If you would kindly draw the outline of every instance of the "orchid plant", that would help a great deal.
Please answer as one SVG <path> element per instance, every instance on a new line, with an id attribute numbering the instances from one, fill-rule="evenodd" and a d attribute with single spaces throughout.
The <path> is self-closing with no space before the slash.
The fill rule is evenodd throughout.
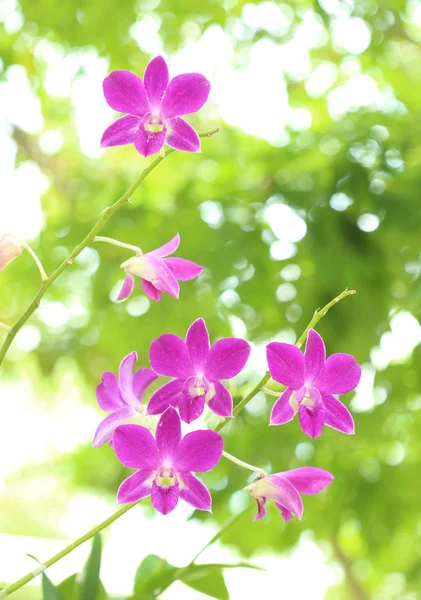
<path id="1" fill-rule="evenodd" d="M 257 385 L 234 407 L 230 385 L 241 372 L 246 378 L 251 346 L 245 339 L 226 338 L 211 342 L 207 326 L 202 318 L 195 320 L 188 329 L 185 340 L 171 332 L 162 334 L 151 342 L 149 353 L 150 364 L 135 370 L 138 356 L 135 350 L 122 359 L 118 373 L 104 372 L 96 390 L 99 407 L 108 414 L 99 424 L 93 438 L 95 449 L 109 443 L 123 466 L 136 470 L 122 481 L 117 493 L 117 502 L 122 505 L 115 514 L 15 583 L 0 591 L 0 599 L 8 596 L 81 544 L 94 536 L 149 495 L 153 508 L 164 516 L 175 510 L 180 499 L 200 511 L 211 511 L 212 499 L 209 490 L 196 474 L 216 469 L 221 456 L 255 475 L 253 481 L 244 480 L 244 489 L 257 503 L 256 521 L 265 516 L 267 499 L 273 500 L 283 519 L 288 522 L 295 514 L 301 520 L 303 513 L 302 495 L 318 494 L 332 483 L 334 475 L 320 467 L 307 466 L 292 470 L 270 473 L 225 451 L 221 432 L 227 423 L 232 422 L 258 393 L 275 394 L 265 386 L 272 379 L 286 388 L 274 403 L 268 425 L 285 425 L 297 414 L 303 432 L 313 438 L 320 436 L 325 425 L 345 434 L 354 434 L 354 421 L 349 411 L 336 396 L 354 390 L 360 380 L 361 368 L 350 354 L 334 354 L 327 358 L 324 342 L 314 328 L 331 307 L 355 291 L 345 290 L 322 309 L 316 312 L 296 345 L 273 341 L 266 346 L 268 370 Z M 143 254 L 139 247 L 97 235 L 108 220 L 127 202 L 144 179 L 167 156 L 175 150 L 199 152 L 201 137 L 212 136 L 215 130 L 201 136 L 180 116 L 196 112 L 203 106 L 209 95 L 210 85 L 206 78 L 196 73 L 180 75 L 170 80 L 166 61 L 158 56 L 147 65 L 143 80 L 130 71 L 114 71 L 104 80 L 104 95 L 110 108 L 125 114 L 106 129 L 100 144 L 105 147 L 133 144 L 142 156 L 159 155 L 139 176 L 127 192 L 115 203 L 103 211 L 100 218 L 85 238 L 51 275 L 47 276 L 38 258 L 27 244 L 10 235 L 0 237 L 0 271 L 21 255 L 24 248 L 31 253 L 40 271 L 42 282 L 38 295 L 15 325 L 0 324 L 8 335 L 0 352 L 0 364 L 16 334 L 37 308 L 46 290 L 69 267 L 84 248 L 94 242 L 111 243 L 135 254 L 121 264 L 126 276 L 116 300 L 124 300 L 133 292 L 136 276 L 141 279 L 144 292 L 158 303 L 163 292 L 178 299 L 181 282 L 192 280 L 201 274 L 203 267 L 188 259 L 173 256 L 180 243 L 179 235 L 155 250 Z M 160 383 L 146 403 L 143 398 L 159 379 Z M 299 350 L 306 340 L 305 353 Z M 163 382 L 160 377 L 169 377 L 170 381 Z"/>

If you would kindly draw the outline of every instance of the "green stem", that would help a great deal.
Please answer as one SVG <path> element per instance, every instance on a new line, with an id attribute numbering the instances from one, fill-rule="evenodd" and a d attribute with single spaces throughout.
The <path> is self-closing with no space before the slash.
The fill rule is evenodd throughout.
<path id="1" fill-rule="evenodd" d="M 223 450 L 222 454 L 224 457 L 232 462 L 245 469 L 258 473 L 262 475 L 267 475 L 266 471 L 260 468 L 245 462 L 230 454 L 224 451 Z"/>
<path id="2" fill-rule="evenodd" d="M 0 323 L 0 329 L 2 329 L 8 333 L 10 333 L 12 330 L 13 329 L 9 326 L 1 322 Z"/>
<path id="3" fill-rule="evenodd" d="M 21 240 L 19 240 L 22 247 L 26 249 L 33 259 L 40 273 L 42 281 L 46 281 L 48 278 L 40 260 L 32 248 L 25 242 Z"/>
<path id="4" fill-rule="evenodd" d="M 332 307 L 345 297 L 355 294 L 355 290 L 350 290 L 346 289 L 322 308 L 316 310 L 310 322 L 296 343 L 296 345 L 299 349 L 306 340 L 309 329 L 313 328 L 326 314 L 329 310 Z M 260 381 L 251 391 L 247 396 L 236 405 L 233 411 L 234 417 L 241 412 L 246 405 L 264 388 L 272 376 L 268 370 Z M 229 419 L 223 419 L 214 430 L 218 432 L 231 420 Z"/>
<path id="5" fill-rule="evenodd" d="M 71 552 L 76 548 L 96 535 L 136 505 L 138 502 L 127 504 L 123 506 L 111 516 L 107 519 L 74 542 L 69 545 L 60 552 L 39 566 L 33 571 L 11 585 L 7 587 L 0 592 L 0 599 L 8 596 L 26 584 L 59 560 Z"/>
<path id="6" fill-rule="evenodd" d="M 35 570 L 9 586 L 0 592 L 0 600 L 20 588 L 33 579 L 39 574 L 83 543 L 93 537 L 138 503 L 126 504 L 106 520 L 83 536 L 68 546 L 62 551 L 47 561 Z M 320 310 L 316 311 L 310 323 L 303 334 L 297 342 L 297 346 L 305 341 L 308 331 L 312 327 L 322 318 L 333 305 L 348 295 L 356 292 L 346 290 Z M 233 412 L 234 416 L 240 413 L 249 401 L 257 394 L 270 378 L 270 373 L 267 372 L 262 379 L 244 399 L 235 407 Z M 250 506 L 244 512 L 232 518 L 212 539 L 199 553 L 190 564 L 193 564 L 201 553 L 221 536 L 223 532 L 249 510 Z M 225 457 L 250 470 L 264 473 L 264 471 L 241 461 L 224 452 Z M 226 423 L 228 419 L 219 424 L 214 431 L 219 431 Z"/>
<path id="7" fill-rule="evenodd" d="M 138 255 L 141 255 L 142 253 L 141 249 L 139 247 L 121 242 L 112 238 L 101 236 L 96 236 L 93 240 L 93 242 L 103 242 L 120 247 L 130 250 L 134 252 Z"/>
<path id="8" fill-rule="evenodd" d="M 0 366 L 17 333 L 39 306 L 40 302 L 46 291 L 61 274 L 73 263 L 75 259 L 82 251 L 86 247 L 93 241 L 97 234 L 105 225 L 108 221 L 130 198 L 147 176 L 168 156 L 175 151 L 172 149 L 168 149 L 163 156 L 158 157 L 145 169 L 141 173 L 127 191 L 122 195 L 120 199 L 103 211 L 98 221 L 80 244 L 75 247 L 71 253 L 53 273 L 43 281 L 41 287 L 32 302 L 22 316 L 12 328 L 11 332 L 7 337 L 0 351 Z M 209 137 L 218 132 L 218 129 L 205 133 L 199 135 L 199 137 Z"/>

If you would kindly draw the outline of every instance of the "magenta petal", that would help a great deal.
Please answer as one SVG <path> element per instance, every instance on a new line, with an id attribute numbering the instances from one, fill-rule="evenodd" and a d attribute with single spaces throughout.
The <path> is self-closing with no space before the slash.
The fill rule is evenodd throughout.
<path id="1" fill-rule="evenodd" d="M 190 73 L 176 76 L 169 83 L 161 107 L 161 114 L 166 120 L 178 116 L 193 113 L 197 111 L 204 105 L 208 98 L 210 89 L 210 83 L 203 75 L 195 73 Z"/>
<path id="2" fill-rule="evenodd" d="M 154 255 L 161 258 L 168 256 L 176 251 L 180 243 L 180 237 L 178 233 L 169 242 L 158 248 L 148 253 L 148 255 Z"/>
<path id="3" fill-rule="evenodd" d="M 178 474 L 181 480 L 180 487 L 180 498 L 187 502 L 197 509 L 211 512 L 212 499 L 208 489 L 203 483 L 192 474 L 187 472 L 185 472 Z"/>
<path id="4" fill-rule="evenodd" d="M 139 403 L 142 401 L 143 395 L 148 386 L 159 377 L 152 369 L 146 368 L 141 368 L 134 374 L 132 384 L 133 392 Z"/>
<path id="5" fill-rule="evenodd" d="M 142 280 L 142 286 L 144 291 L 148 297 L 157 302 L 160 301 L 161 297 L 161 292 L 151 283 L 143 279 Z"/>
<path id="6" fill-rule="evenodd" d="M 123 285 L 116 299 L 116 301 L 120 301 L 125 299 L 130 296 L 134 288 L 134 287 L 135 282 L 133 277 L 131 274 L 127 274 L 124 280 Z"/>
<path id="7" fill-rule="evenodd" d="M 200 139 L 195 129 L 181 117 L 176 117 L 166 122 L 167 128 L 166 143 L 172 148 L 183 151 L 192 152 L 200 152 Z"/>
<path id="8" fill-rule="evenodd" d="M 133 391 L 133 368 L 138 359 L 137 352 L 133 351 L 122 360 L 119 370 L 119 386 L 123 397 L 127 404 L 137 408 L 139 402 Z"/>
<path id="9" fill-rule="evenodd" d="M 325 409 L 325 424 L 332 428 L 347 434 L 354 434 L 355 430 L 354 421 L 352 416 L 346 406 L 331 394 L 324 393 L 322 395 L 322 399 Z"/>
<path id="10" fill-rule="evenodd" d="M 224 417 L 233 417 L 233 402 L 232 397 L 230 393 L 226 387 L 221 383 L 219 381 L 215 381 L 213 385 L 215 386 L 215 395 L 209 400 L 208 405 L 213 412 L 219 416 Z"/>
<path id="11" fill-rule="evenodd" d="M 114 71 L 104 79 L 103 88 L 105 98 L 110 107 L 119 112 L 125 113 L 142 117 L 150 111 L 150 107 L 142 80 L 135 74 L 129 71 L 121 70 Z"/>
<path id="12" fill-rule="evenodd" d="M 271 498 L 278 504 L 279 504 L 295 514 L 301 519 L 303 512 L 303 504 L 300 495 L 295 487 L 286 479 L 277 475 L 270 475 L 266 477 L 267 481 L 271 484 L 266 493 L 266 497 Z"/>
<path id="13" fill-rule="evenodd" d="M 135 473 L 123 481 L 119 488 L 117 495 L 117 500 L 119 504 L 124 504 L 136 502 L 150 495 L 151 491 L 151 480 L 153 477 L 153 472 L 149 470 L 140 470 Z"/>
<path id="14" fill-rule="evenodd" d="M 255 516 L 253 520 L 256 521 L 261 519 L 267 514 L 266 503 L 266 498 L 264 497 L 257 497 L 259 498 L 255 498 L 257 502 L 257 511 Z"/>
<path id="15" fill-rule="evenodd" d="M 338 353 L 330 356 L 325 363 L 323 371 L 319 374 L 318 382 L 314 384 L 321 392 L 326 392 L 332 394 L 341 394 L 346 393 L 354 389 L 359 383 L 361 376 L 361 368 L 356 362 L 355 358 L 348 354 L 342 354 Z"/>
<path id="16" fill-rule="evenodd" d="M 303 386 L 304 382 L 304 357 L 300 350 L 295 346 L 290 344 L 277 342 L 273 342 L 267 345 L 266 350 L 269 370 L 273 379 L 295 390 Z"/>
<path id="17" fill-rule="evenodd" d="M 101 139 L 100 147 L 109 147 L 126 145 L 134 143 L 135 135 L 141 124 L 141 119 L 138 117 L 130 115 L 123 116 L 111 124 L 104 132 Z"/>
<path id="18" fill-rule="evenodd" d="M 154 481 L 152 485 L 151 494 L 151 501 L 154 508 L 162 514 L 165 515 L 174 510 L 178 502 L 179 496 L 179 486 L 177 482 L 175 485 L 167 486 L 160 486 Z"/>
<path id="19" fill-rule="evenodd" d="M 93 445 L 96 449 L 105 443 L 111 441 L 115 429 L 124 423 L 126 419 L 131 417 L 134 413 L 133 408 L 126 406 L 116 410 L 102 420 L 98 427 L 94 436 Z"/>
<path id="20" fill-rule="evenodd" d="M 313 495 L 318 493 L 327 487 L 331 483 L 334 478 L 332 474 L 322 469 L 313 467 L 303 467 L 276 474 L 278 476 L 287 478 L 290 483 L 296 488 L 299 493 L 307 495 Z"/>
<path id="21" fill-rule="evenodd" d="M 176 410 L 170 405 L 165 411 L 160 418 L 157 427 L 155 436 L 156 440 L 156 444 L 161 456 L 163 462 L 167 460 L 172 461 L 177 452 L 181 439 L 181 425 L 180 418 Z"/>
<path id="22" fill-rule="evenodd" d="M 282 517 L 283 518 L 285 522 L 287 522 L 293 518 L 293 513 L 289 510 L 282 506 L 282 505 L 275 502 L 276 507 L 280 510 Z"/>
<path id="23" fill-rule="evenodd" d="M 168 294 L 176 298 L 179 297 L 180 286 L 177 280 L 169 268 L 163 260 L 149 253 L 144 256 L 146 262 L 151 269 L 153 275 L 151 283 L 160 291 Z"/>
<path id="24" fill-rule="evenodd" d="M 222 379 L 228 379 L 237 375 L 242 369 L 246 363 L 250 353 L 251 349 L 250 345 L 244 340 L 235 338 L 225 338 L 216 342 L 212 347 L 207 358 L 205 370 L 205 376 L 211 381 Z"/>
<path id="25" fill-rule="evenodd" d="M 222 454 L 224 443 L 222 438 L 219 433 L 212 431 L 202 431 L 190 432 L 182 439 L 174 462 L 174 466 L 177 471 L 183 471 L 204 472 L 209 471 L 214 468 L 219 461 Z"/>
<path id="26" fill-rule="evenodd" d="M 186 343 L 179 337 L 173 334 L 163 334 L 157 339 L 153 341 L 150 347 L 149 357 L 152 368 L 159 374 L 179 378 L 186 378 L 194 374 L 193 367 L 191 363 Z"/>
<path id="27" fill-rule="evenodd" d="M 311 407 L 300 404 L 298 414 L 301 427 L 304 433 L 313 438 L 320 436 L 322 432 L 325 420 L 325 409 L 322 401 L 318 401 L 315 405 Z"/>
<path id="28" fill-rule="evenodd" d="M 184 384 L 184 380 L 180 379 L 176 379 L 164 385 L 153 394 L 147 406 L 147 414 L 151 415 L 162 414 L 170 405 L 174 406 L 178 406 L 181 390 Z"/>
<path id="29" fill-rule="evenodd" d="M 182 393 L 179 398 L 178 406 L 180 413 L 181 418 L 184 422 L 188 423 L 192 422 L 201 416 L 203 412 L 205 404 L 205 395 L 197 396 L 189 396 Z"/>
<path id="30" fill-rule="evenodd" d="M 169 267 L 171 271 L 177 280 L 184 281 L 192 280 L 202 273 L 204 268 L 201 266 L 191 261 L 182 258 L 176 257 L 164 258 L 165 264 Z"/>
<path id="31" fill-rule="evenodd" d="M 205 322 L 202 318 L 198 318 L 189 328 L 186 337 L 186 343 L 191 360 L 196 369 L 203 370 L 209 353 L 210 347 L 209 335 L 206 326 Z"/>
<path id="32" fill-rule="evenodd" d="M 144 84 L 152 109 L 159 109 L 169 81 L 169 74 L 167 65 L 162 56 L 157 56 L 149 62 L 145 70 L 144 77 Z"/>
<path id="33" fill-rule="evenodd" d="M 132 424 L 128 424 L 119 426 L 115 431 L 113 437 L 113 444 L 117 457 L 122 464 L 130 468 L 155 470 L 161 466 L 161 462 L 154 438 L 148 429 L 138 425 Z"/>
<path id="34" fill-rule="evenodd" d="M 289 401 L 291 396 L 294 391 L 290 388 L 287 388 L 280 397 L 274 404 L 272 410 L 270 420 L 270 425 L 281 425 L 286 423 L 292 420 L 295 415 L 295 411 L 291 406 Z"/>
<path id="35" fill-rule="evenodd" d="M 304 357 L 305 365 L 305 380 L 310 383 L 316 380 L 324 365 L 326 358 L 326 352 L 323 340 L 319 334 L 311 328 L 308 333 Z"/>
<path id="36" fill-rule="evenodd" d="M 99 405 L 102 410 L 107 411 L 115 410 L 125 406 L 125 402 L 121 395 L 116 376 L 113 372 L 104 372 L 102 375 L 102 383 L 97 386 L 96 391 L 96 397 Z"/>
<path id="37" fill-rule="evenodd" d="M 138 129 L 138 130 L 135 136 L 134 143 L 135 148 L 142 156 L 147 157 L 154 154 L 158 153 L 164 144 L 165 140 L 166 131 L 164 130 L 160 132 L 149 132 L 142 127 Z"/>

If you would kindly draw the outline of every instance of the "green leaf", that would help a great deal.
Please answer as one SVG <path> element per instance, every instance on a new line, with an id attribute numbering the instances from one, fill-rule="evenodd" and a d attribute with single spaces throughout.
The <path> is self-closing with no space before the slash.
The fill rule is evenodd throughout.
<path id="1" fill-rule="evenodd" d="M 59 590 L 51 581 L 45 573 L 42 573 L 42 582 L 43 600 L 64 600 Z"/>
<path id="2" fill-rule="evenodd" d="M 100 572 L 102 548 L 101 537 L 97 534 L 93 540 L 91 553 L 86 564 L 82 575 L 82 579 L 79 600 L 99 600 L 100 586 Z"/>
<path id="3" fill-rule="evenodd" d="M 61 593 L 63 600 L 79 600 L 81 592 L 81 588 L 80 577 L 78 574 L 74 574 L 62 582 L 58 587 Z M 107 593 L 102 583 L 100 581 L 97 600 L 109 600 Z"/>
<path id="4" fill-rule="evenodd" d="M 135 578 L 133 595 L 131 600 L 152 600 L 163 589 L 169 586 L 172 582 L 176 580 L 179 569 L 171 565 L 163 559 L 155 555 L 148 555 L 143 561 L 137 570 Z"/>
<path id="5" fill-rule="evenodd" d="M 229 600 L 229 595 L 225 583 L 221 567 L 220 565 L 192 565 L 180 575 L 180 580 L 191 588 L 220 600 Z"/>

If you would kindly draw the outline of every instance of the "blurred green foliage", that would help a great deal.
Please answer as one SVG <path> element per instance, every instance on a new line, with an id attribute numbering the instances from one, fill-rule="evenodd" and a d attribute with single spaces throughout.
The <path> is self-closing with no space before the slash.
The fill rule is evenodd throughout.
<path id="1" fill-rule="evenodd" d="M 338 304 L 318 326 L 330 352 L 352 352 L 360 363 L 370 363 L 371 352 L 390 328 L 390 317 L 404 310 L 419 318 L 421 309 L 420 250 L 421 63 L 420 30 L 408 18 L 419 2 L 395 0 L 332 2 L 289 1 L 281 5 L 293 18 L 282 35 L 262 29 L 250 30 L 243 22 L 244 1 L 150 0 L 145 2 L 21 0 L 22 27 L 12 33 L 0 24 L 0 53 L 3 63 L 0 80 L 6 80 L 9 66 L 24 66 L 32 88 L 40 101 L 46 129 L 59 129 L 65 142 L 58 155 L 46 156 L 39 147 L 38 138 L 14 127 L 13 135 L 18 144 L 18 164 L 34 160 L 52 184 L 42 199 L 46 225 L 34 246 L 50 272 L 83 237 L 103 209 L 119 197 L 147 163 L 131 148 L 111 149 L 99 159 L 88 159 L 80 150 L 71 99 L 50 97 L 44 87 L 47 65 L 36 47 L 43 38 L 66 54 L 89 49 L 108 59 L 110 68 L 128 68 L 141 73 L 150 57 L 129 34 L 131 26 L 146 16 L 159 21 L 159 36 L 170 55 L 216 25 L 231 35 L 237 68 L 246 65 L 255 42 L 268 38 L 281 45 L 292 38 L 308 10 L 322 24 L 327 41 L 309 52 L 313 69 L 326 60 L 339 67 L 337 86 L 349 79 L 346 65 L 354 65 L 397 99 L 388 110 L 366 107 L 331 118 L 326 93 L 310 96 L 302 79 L 285 73 L 290 107 L 309 109 L 313 120 L 310 129 L 288 130 L 289 142 L 279 147 L 245 134 L 221 121 L 211 104 L 192 120 L 202 132 L 218 125 L 221 134 L 203 142 L 201 155 L 174 154 L 155 170 L 128 205 L 102 233 L 149 250 L 169 240 L 178 230 L 182 239 L 179 255 L 207 266 L 200 280 L 183 284 L 179 302 L 165 295 L 159 304 L 135 304 L 144 315 L 131 316 L 126 305 L 110 303 L 109 292 L 121 278 L 120 263 L 127 258 L 125 251 L 103 245 L 95 248 L 101 259 L 98 267 L 94 253 L 75 263 L 49 291 L 45 301 L 62 303 L 69 308 L 82 301 L 87 315 L 60 328 L 49 328 L 37 314 L 30 320 L 42 331 L 41 345 L 25 361 L 8 359 L 4 372 L 12 381 L 24 372 L 41 373 L 39 385 L 49 389 L 57 384 L 57 374 L 69 366 L 77 371 L 80 390 L 88 403 L 95 407 L 94 389 L 103 370 L 116 370 L 121 358 L 136 348 L 141 364 L 147 364 L 149 343 L 161 333 L 170 331 L 183 336 L 193 319 L 204 316 L 213 340 L 232 334 L 232 317 L 242 319 L 250 341 L 260 345 L 287 330 L 300 334 L 315 311 L 348 286 L 359 293 Z M 421 598 L 421 561 L 419 479 L 421 448 L 421 346 L 407 359 L 393 362 L 376 373 L 373 404 L 355 415 L 357 435 L 349 437 L 328 429 L 315 442 L 302 436 L 297 420 L 281 428 L 267 426 L 272 398 L 256 397 L 254 404 L 224 431 L 226 450 L 254 463 L 280 471 L 309 464 L 333 471 L 336 480 L 326 493 L 305 499 L 305 518 L 284 525 L 274 509 L 259 523 L 240 521 L 222 539 L 248 557 L 267 549 L 284 551 L 294 546 L 303 530 L 311 530 L 332 560 L 341 562 L 347 575 L 344 585 L 333 590 L 331 598 Z M 68 482 L 69 491 L 78 487 L 111 497 L 125 474 L 109 448 L 94 452 L 89 444 L 38 469 L 38 473 L 53 471 Z M 33 298 L 39 278 L 26 255 L 1 274 L 0 319 L 12 325 Z M 269 199 L 275 197 L 298 211 L 308 228 L 290 259 L 274 260 L 269 247 L 277 239 L 262 215 Z M 222 523 L 236 507 L 237 491 L 247 483 L 244 472 L 224 461 L 203 479 L 212 490 L 214 518 Z M 337 49 L 332 41 L 333 4 L 364 20 L 371 32 L 371 45 L 357 57 Z M 12 527 L 15 506 L 5 498 L 0 525 L 4 531 L 53 536 L 53 518 L 44 523 L 45 506 Z M 295 297 L 283 303 L 277 299 L 277 288 L 290 279 L 286 265 L 299 265 Z M 369 213 L 379 217 L 379 227 L 370 233 L 358 227 L 359 216 Z M 328 201 L 340 192 L 354 201 L 345 211 L 334 210 Z M 397 593 L 388 583 L 392 573 L 403 573 L 405 584 Z M 253 383 L 246 380 L 234 393 L 236 402 Z M 206 223 L 206 206 L 217 211 L 218 219 Z M 32 477 L 31 473 L 20 472 L 11 481 Z M 233 35 L 236 23 L 243 26 L 244 35 Z"/>

